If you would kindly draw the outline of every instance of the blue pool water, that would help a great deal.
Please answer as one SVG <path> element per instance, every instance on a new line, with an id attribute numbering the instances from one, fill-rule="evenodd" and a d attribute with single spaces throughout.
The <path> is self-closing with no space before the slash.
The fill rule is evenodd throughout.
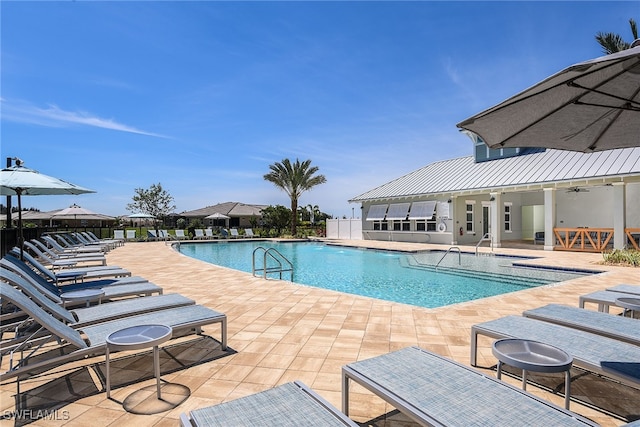
<path id="1" fill-rule="evenodd" d="M 218 265 L 246 272 L 252 273 L 252 253 L 257 247 L 274 248 L 291 261 L 294 267 L 293 281 L 297 283 L 359 295 L 431 308 L 472 300 L 580 277 L 584 272 L 526 268 L 516 265 L 523 258 L 511 257 L 477 257 L 472 254 L 463 254 L 459 259 L 457 253 L 449 253 L 435 270 L 435 266 L 445 253 L 441 251 L 429 251 L 412 253 L 361 249 L 327 245 L 315 242 L 287 242 L 253 241 L 245 242 L 181 243 L 180 250 L 185 255 Z M 263 268 L 263 250 L 257 258 L 256 268 Z M 288 280 L 291 276 L 285 272 L 282 279 Z M 276 265 L 271 261 L 267 261 L 267 268 Z M 277 274 L 270 274 L 268 278 L 278 278 Z"/>

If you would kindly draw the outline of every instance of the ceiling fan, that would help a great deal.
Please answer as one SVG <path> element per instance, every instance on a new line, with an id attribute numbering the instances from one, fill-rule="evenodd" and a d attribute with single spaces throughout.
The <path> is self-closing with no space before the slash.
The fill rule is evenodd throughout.
<path id="1" fill-rule="evenodd" d="M 571 187 L 566 190 L 567 193 L 576 193 L 585 192 L 589 192 L 589 190 L 585 188 L 581 188 L 576 186 L 577 187 Z"/>

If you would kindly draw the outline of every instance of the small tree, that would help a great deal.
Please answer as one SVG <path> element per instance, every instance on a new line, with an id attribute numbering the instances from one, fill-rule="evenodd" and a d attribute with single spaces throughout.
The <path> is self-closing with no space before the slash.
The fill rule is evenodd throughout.
<path id="1" fill-rule="evenodd" d="M 277 235 L 280 235 L 283 229 L 287 228 L 289 226 L 291 218 L 291 211 L 284 206 L 281 205 L 269 206 L 263 209 L 262 210 L 262 218 L 265 228 L 273 228 L 277 230 Z"/>
<path id="2" fill-rule="evenodd" d="M 136 187 L 134 196 L 132 198 L 133 202 L 127 205 L 127 210 L 134 212 L 145 213 L 151 215 L 156 219 L 163 218 L 175 210 L 176 207 L 173 203 L 174 199 L 167 191 L 163 189 L 160 183 L 157 184 L 153 184 L 149 189 L 137 188 Z M 158 233 L 157 221 L 154 221 L 155 229 Z"/>

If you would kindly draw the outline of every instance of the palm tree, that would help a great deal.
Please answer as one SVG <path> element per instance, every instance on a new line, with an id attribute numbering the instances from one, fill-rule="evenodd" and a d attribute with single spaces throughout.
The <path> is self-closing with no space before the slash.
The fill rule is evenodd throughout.
<path id="1" fill-rule="evenodd" d="M 626 42 L 620 35 L 613 33 L 606 33 L 598 32 L 595 37 L 597 42 L 601 45 L 605 54 L 609 54 L 625 50 L 630 48 L 632 43 Z M 637 26 L 635 20 L 631 18 L 629 22 L 634 40 L 638 39 L 638 35 Z"/>
<path id="2" fill-rule="evenodd" d="M 292 215 L 291 228 L 291 235 L 296 236 L 297 226 L 298 200 L 302 193 L 312 188 L 317 185 L 325 183 L 326 179 L 324 175 L 314 175 L 318 172 L 319 168 L 315 166 L 311 166 L 311 160 L 307 160 L 300 162 L 298 158 L 293 165 L 288 158 L 269 166 L 271 172 L 264 175 L 264 179 L 272 183 L 286 192 L 291 201 L 291 211 Z"/>

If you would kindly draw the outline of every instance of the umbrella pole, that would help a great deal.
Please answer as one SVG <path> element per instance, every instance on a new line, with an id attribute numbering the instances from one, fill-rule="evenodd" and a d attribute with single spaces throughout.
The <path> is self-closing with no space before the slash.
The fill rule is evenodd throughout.
<path id="1" fill-rule="evenodd" d="M 23 247 L 24 239 L 23 235 L 22 218 L 21 211 L 22 213 L 21 202 L 21 191 L 17 191 L 18 207 L 19 211 L 18 212 L 18 223 L 19 231 L 18 242 L 20 249 L 20 258 L 23 262 L 24 259 L 23 254 Z"/>

